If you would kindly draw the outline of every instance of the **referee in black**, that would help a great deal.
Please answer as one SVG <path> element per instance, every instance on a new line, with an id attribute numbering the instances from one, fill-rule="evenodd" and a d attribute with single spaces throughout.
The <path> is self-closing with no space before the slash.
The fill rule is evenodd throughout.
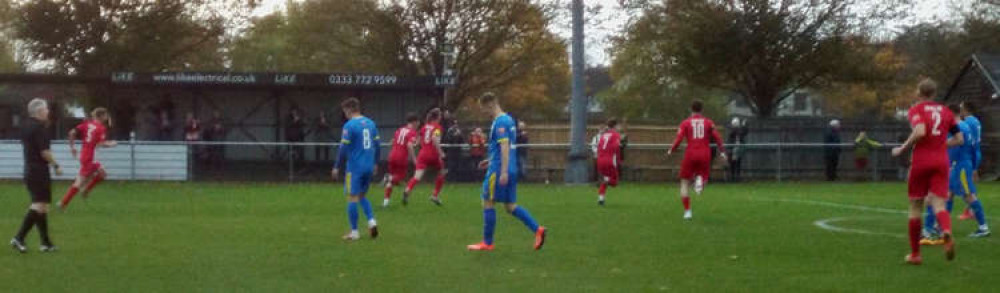
<path id="1" fill-rule="evenodd" d="M 32 202 L 20 228 L 15 237 L 10 241 L 12 248 L 21 253 L 26 253 L 27 249 L 24 242 L 27 234 L 33 226 L 37 226 L 41 239 L 40 252 L 54 252 L 56 248 L 49 237 L 47 215 L 49 205 L 51 201 L 51 175 L 49 169 L 51 165 L 57 175 L 61 175 L 62 171 L 53 158 L 50 148 L 51 133 L 48 129 L 50 122 L 48 104 L 45 100 L 36 98 L 29 102 L 27 108 L 30 118 L 23 126 L 21 137 L 25 160 L 24 181 L 31 196 Z"/>

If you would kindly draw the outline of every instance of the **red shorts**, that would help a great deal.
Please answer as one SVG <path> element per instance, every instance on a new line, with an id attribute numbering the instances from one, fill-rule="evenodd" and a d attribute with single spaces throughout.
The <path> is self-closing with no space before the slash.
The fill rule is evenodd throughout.
<path id="1" fill-rule="evenodd" d="M 390 174 L 392 183 L 395 184 L 399 183 L 401 180 L 405 179 L 407 175 L 408 161 L 407 159 L 395 160 L 390 160 L 388 163 L 388 174 Z"/>
<path id="2" fill-rule="evenodd" d="M 610 160 L 599 160 L 597 164 L 597 170 L 599 174 L 605 178 L 610 186 L 616 186 L 618 181 L 619 176 L 617 162 Z"/>
<path id="3" fill-rule="evenodd" d="M 425 170 L 429 168 L 435 169 L 439 170 L 444 169 L 444 164 L 443 160 L 439 157 L 418 157 L 416 164 L 416 170 Z"/>
<path id="4" fill-rule="evenodd" d="M 87 162 L 89 163 L 82 162 L 79 171 L 79 176 L 84 177 L 88 177 L 92 175 L 96 172 L 102 167 L 101 163 L 94 161 L 96 162 Z"/>
<path id="5" fill-rule="evenodd" d="M 930 165 L 923 165 L 921 166 L 915 165 L 911 167 L 908 180 L 908 194 L 910 199 L 924 199 L 929 193 L 940 198 L 948 199 L 949 167 L 945 164 L 936 166 Z"/>
<path id="6" fill-rule="evenodd" d="M 707 181 L 709 177 L 711 169 L 711 158 L 693 158 L 685 157 L 681 164 L 681 168 L 679 178 L 685 180 L 693 180 L 697 176 L 702 177 L 702 180 Z"/>
<path id="7" fill-rule="evenodd" d="M 855 167 L 860 170 L 865 170 L 868 164 L 868 159 L 866 158 L 856 158 L 855 161 Z"/>

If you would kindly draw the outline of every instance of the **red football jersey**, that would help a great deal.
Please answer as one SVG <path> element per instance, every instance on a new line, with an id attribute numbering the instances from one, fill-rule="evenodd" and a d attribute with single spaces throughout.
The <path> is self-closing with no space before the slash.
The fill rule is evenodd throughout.
<path id="1" fill-rule="evenodd" d="M 412 144 L 416 138 L 416 130 L 407 126 L 402 126 L 395 132 L 392 146 L 393 146 L 389 157 L 390 161 L 407 161 L 409 156 L 408 146 Z"/>
<path id="2" fill-rule="evenodd" d="M 947 139 L 949 131 L 956 126 L 956 121 L 953 113 L 946 107 L 938 103 L 931 101 L 926 101 L 917 104 L 909 109 L 908 114 L 908 118 L 912 128 L 921 125 L 925 125 L 926 135 L 915 144 L 912 156 L 913 165 L 948 164 L 947 145 Z"/>
<path id="3" fill-rule="evenodd" d="M 683 140 L 687 140 L 687 152 L 707 150 L 710 150 L 710 143 L 714 141 L 720 149 L 724 148 L 721 137 L 715 128 L 713 121 L 699 114 L 695 114 L 682 122 L 679 127 L 676 138 L 670 150 L 675 151 Z"/>
<path id="4" fill-rule="evenodd" d="M 424 158 L 435 158 L 440 157 L 438 151 L 438 150 L 434 144 L 435 138 L 441 139 L 442 133 L 442 129 L 440 125 L 436 123 L 426 123 L 422 128 L 420 132 L 421 140 L 420 142 L 421 146 L 419 153 L 419 157 Z"/>
<path id="5" fill-rule="evenodd" d="M 106 128 L 100 121 L 91 119 L 92 120 L 87 120 L 79 124 L 76 128 L 77 136 L 81 139 L 82 149 L 80 156 L 80 162 L 92 162 L 95 156 L 95 151 L 98 145 L 104 141 L 105 142 Z"/>
<path id="6" fill-rule="evenodd" d="M 598 141 L 598 160 L 605 160 L 616 161 L 620 156 L 620 134 L 614 129 L 609 129 L 600 135 Z"/>

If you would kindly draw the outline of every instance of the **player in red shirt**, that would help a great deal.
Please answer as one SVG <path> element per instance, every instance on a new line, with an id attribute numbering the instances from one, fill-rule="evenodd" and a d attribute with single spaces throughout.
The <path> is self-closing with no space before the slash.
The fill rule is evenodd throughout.
<path id="1" fill-rule="evenodd" d="M 80 166 L 79 173 L 74 182 L 59 203 L 59 208 L 64 211 L 72 199 L 78 192 L 81 186 L 87 186 L 83 191 L 83 197 L 86 198 L 92 189 L 98 184 L 105 179 L 106 173 L 100 163 L 96 161 L 95 154 L 97 147 L 113 147 L 118 144 L 114 141 L 106 140 L 106 125 L 109 125 L 110 118 L 105 108 L 97 108 L 92 111 L 91 118 L 82 122 L 76 127 L 70 130 L 68 136 L 71 152 L 74 158 L 79 158 L 80 162 Z M 75 139 L 79 137 L 82 145 L 82 152 L 78 154 L 75 144 Z"/>
<path id="2" fill-rule="evenodd" d="M 438 170 L 438 174 L 435 183 L 435 188 L 430 200 L 440 206 L 441 202 L 439 195 L 444 183 L 445 177 L 448 171 L 444 163 L 445 154 L 441 146 L 442 128 L 439 123 L 441 118 L 441 109 L 435 108 L 428 112 L 425 124 L 418 133 L 420 141 L 420 149 L 417 157 L 416 168 L 414 175 L 409 182 L 403 194 L 403 204 L 407 204 L 409 195 L 413 189 L 422 178 L 426 169 L 430 168 Z"/>
<path id="3" fill-rule="evenodd" d="M 601 177 L 598 193 L 599 197 L 598 204 L 603 206 L 605 202 L 605 195 L 607 186 L 617 187 L 619 172 L 619 166 L 622 158 L 620 145 L 621 137 L 618 131 L 620 129 L 616 119 L 609 119 L 607 122 L 607 127 L 605 131 L 599 135 L 597 147 L 597 169 Z"/>
<path id="4" fill-rule="evenodd" d="M 687 144 L 680 170 L 680 193 L 685 212 L 684 219 L 689 220 L 693 217 L 690 207 L 689 187 L 693 180 L 695 192 L 700 194 L 710 175 L 712 160 L 712 151 L 709 143 L 714 142 L 720 150 L 724 149 L 723 141 L 714 126 L 714 122 L 701 114 L 703 107 L 703 102 L 696 100 L 691 104 L 692 115 L 680 124 L 676 138 L 667 154 L 669 157 L 677 149 L 683 140 L 687 140 Z M 719 151 L 719 156 L 725 160 L 725 151 Z"/>
<path id="5" fill-rule="evenodd" d="M 406 119 L 407 123 L 401 127 L 395 132 L 391 150 L 388 162 L 388 176 L 385 188 L 385 195 L 383 203 L 383 207 L 387 207 L 389 204 L 393 186 L 398 185 L 406 176 L 409 162 L 416 160 L 415 152 L 417 129 L 419 122 L 419 117 L 414 114 L 409 114 Z"/>
<path id="6" fill-rule="evenodd" d="M 949 109 L 933 100 L 937 93 L 937 86 L 934 81 L 927 79 L 918 84 L 918 103 L 909 109 L 908 116 L 912 129 L 911 135 L 902 145 L 893 149 L 892 154 L 897 157 L 912 146 L 911 167 L 908 180 L 908 193 L 910 201 L 909 218 L 909 238 L 912 252 L 904 258 L 907 263 L 915 265 L 921 264 L 920 247 L 919 241 L 921 236 L 921 214 L 925 207 L 925 199 L 928 200 L 933 209 L 943 235 L 945 255 L 947 260 L 953 260 L 955 253 L 955 245 L 952 235 L 950 213 L 945 209 L 949 188 L 949 160 L 946 147 L 963 144 L 963 137 L 957 126 L 958 121 Z M 947 138 L 949 133 L 953 134 L 952 139 Z"/>

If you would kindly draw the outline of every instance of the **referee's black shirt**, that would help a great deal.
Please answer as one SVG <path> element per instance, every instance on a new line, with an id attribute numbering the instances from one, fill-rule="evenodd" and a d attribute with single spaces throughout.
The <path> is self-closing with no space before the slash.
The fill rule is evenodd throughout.
<path id="1" fill-rule="evenodd" d="M 47 176 L 49 172 L 48 162 L 41 156 L 42 152 L 50 149 L 50 135 L 46 126 L 41 122 L 33 118 L 29 118 L 22 129 L 22 133 L 21 137 L 25 161 L 25 177 L 42 176 Z"/>

